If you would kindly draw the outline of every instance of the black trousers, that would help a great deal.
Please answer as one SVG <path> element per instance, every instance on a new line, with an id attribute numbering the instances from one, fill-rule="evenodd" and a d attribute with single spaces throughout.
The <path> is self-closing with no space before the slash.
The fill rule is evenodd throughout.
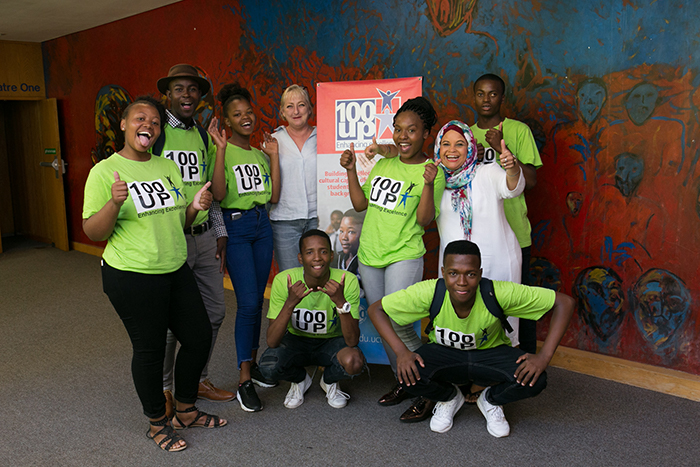
<path id="1" fill-rule="evenodd" d="M 212 329 L 198 288 L 191 270 L 186 264 L 174 272 L 165 274 L 147 274 L 118 270 L 103 262 L 102 269 L 103 287 L 124 325 L 132 342 L 133 352 L 131 369 L 135 386 L 145 415 L 151 418 L 159 418 L 165 415 L 165 399 L 162 388 L 163 370 L 167 330 L 171 330 L 181 345 L 175 364 L 175 398 L 182 403 L 194 403 L 197 398 L 199 378 L 208 358 L 212 335 Z"/>
<path id="2" fill-rule="evenodd" d="M 536 321 L 521 318 L 519 324 L 519 333 L 520 349 L 528 353 L 535 354 L 537 350 Z M 521 283 L 525 285 L 529 285 L 529 273 L 531 254 L 531 247 L 522 248 L 522 274 Z"/>

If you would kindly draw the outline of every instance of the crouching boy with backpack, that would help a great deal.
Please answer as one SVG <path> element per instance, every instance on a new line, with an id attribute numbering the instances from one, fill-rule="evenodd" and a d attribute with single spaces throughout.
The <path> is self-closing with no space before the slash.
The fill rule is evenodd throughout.
<path id="1" fill-rule="evenodd" d="M 423 397 L 437 402 L 430 425 L 432 431 L 443 433 L 452 428 L 454 416 L 465 400 L 457 385 L 473 382 L 486 387 L 476 403 L 486 419 L 488 432 L 495 437 L 509 436 L 510 430 L 501 405 L 537 395 L 546 387 L 546 369 L 567 327 L 574 309 L 574 300 L 567 295 L 547 289 L 506 282 L 483 280 L 479 247 L 470 241 L 461 240 L 450 243 L 445 249 L 443 270 L 444 286 L 436 280 L 426 280 L 389 295 L 371 305 L 368 313 L 376 329 L 397 355 L 397 373 L 400 384 L 410 394 Z M 511 346 L 504 330 L 505 315 L 537 320 L 551 310 L 552 314 L 549 332 L 539 353 L 530 354 Z M 394 332 L 388 317 L 402 326 L 430 316 L 429 342 L 411 353 Z"/>

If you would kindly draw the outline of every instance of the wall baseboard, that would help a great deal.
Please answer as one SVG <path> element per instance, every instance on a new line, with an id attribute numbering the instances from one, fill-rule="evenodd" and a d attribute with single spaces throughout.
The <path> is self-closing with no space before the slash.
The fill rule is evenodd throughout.
<path id="1" fill-rule="evenodd" d="M 700 376 L 609 356 L 567 347 L 559 346 L 551 362 L 550 366 L 588 375 L 637 387 L 671 395 L 696 401 L 700 401 Z M 538 342 L 539 347 L 543 342 Z"/>
<path id="2" fill-rule="evenodd" d="M 550 366 L 650 390 L 696 401 L 700 401 L 700 376 L 622 359 L 572 348 L 560 346 L 557 350 L 551 362 Z M 101 247 L 75 242 L 71 242 L 71 249 L 96 256 L 101 256 L 103 251 Z M 233 290 L 229 276 L 224 276 L 224 287 L 229 290 Z M 265 292 L 265 298 L 269 299 L 270 289 L 269 284 Z M 538 341 L 538 348 L 543 344 Z"/>

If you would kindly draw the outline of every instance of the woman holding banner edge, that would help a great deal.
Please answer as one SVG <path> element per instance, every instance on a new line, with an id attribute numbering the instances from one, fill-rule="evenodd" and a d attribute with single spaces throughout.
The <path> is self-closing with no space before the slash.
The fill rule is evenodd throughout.
<path id="1" fill-rule="evenodd" d="M 360 185 L 356 169 L 356 157 L 353 145 L 341 155 L 340 165 L 347 170 L 350 199 L 355 210 L 359 212 L 367 210 L 358 252 L 360 273 L 368 303 L 374 303 L 389 294 L 407 287 L 421 280 L 423 273 L 423 256 L 426 252 L 422 238 L 425 227 L 439 214 L 439 205 L 445 185 L 445 179 L 441 169 L 423 153 L 423 146 L 437 120 L 437 115 L 429 101 L 422 97 L 407 100 L 394 116 L 394 150 L 400 157 L 378 160 L 364 185 Z M 398 335 L 409 349 L 417 349 L 422 343 L 412 325 L 401 326 L 391 323 Z M 409 396 L 398 385 L 380 399 L 378 404 L 386 406 L 398 404 Z M 392 369 L 396 374 L 396 356 L 391 349 L 385 345 Z M 412 407 L 402 417 L 402 421 L 415 421 L 415 411 Z M 379 145 L 379 152 L 392 150 L 390 145 Z M 421 412 L 429 412 L 432 407 L 422 407 Z"/>

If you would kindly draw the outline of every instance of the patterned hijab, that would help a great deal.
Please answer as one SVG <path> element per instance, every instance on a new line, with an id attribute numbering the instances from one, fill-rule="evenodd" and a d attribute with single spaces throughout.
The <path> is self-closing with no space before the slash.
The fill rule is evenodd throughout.
<path id="1" fill-rule="evenodd" d="M 451 200 L 452 209 L 460 214 L 461 224 L 467 240 L 471 240 L 472 222 L 471 185 L 474 176 L 478 160 L 477 157 L 476 142 L 470 129 L 465 123 L 457 120 L 452 120 L 443 126 L 438 133 L 435 141 L 434 152 L 436 161 L 440 156 L 440 147 L 443 136 L 447 132 L 453 130 L 461 134 L 465 139 L 467 143 L 467 158 L 463 165 L 455 170 L 448 169 L 441 161 L 440 166 L 444 169 L 446 180 L 446 188 L 453 189 Z"/>

